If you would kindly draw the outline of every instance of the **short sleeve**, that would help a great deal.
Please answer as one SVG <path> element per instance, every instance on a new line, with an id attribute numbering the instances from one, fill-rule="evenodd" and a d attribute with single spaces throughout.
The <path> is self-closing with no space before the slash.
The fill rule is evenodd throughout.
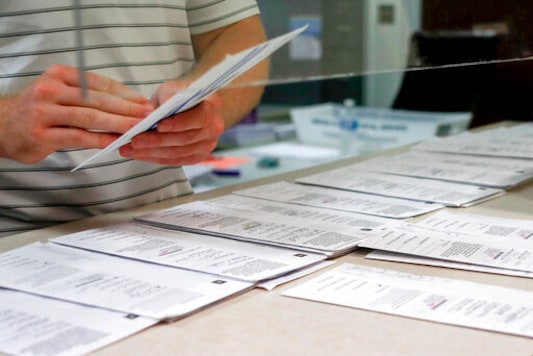
<path id="1" fill-rule="evenodd" d="M 187 15 L 191 34 L 199 34 L 223 27 L 260 13 L 256 0 L 224 0 L 220 1 L 204 0 L 186 0 Z"/>

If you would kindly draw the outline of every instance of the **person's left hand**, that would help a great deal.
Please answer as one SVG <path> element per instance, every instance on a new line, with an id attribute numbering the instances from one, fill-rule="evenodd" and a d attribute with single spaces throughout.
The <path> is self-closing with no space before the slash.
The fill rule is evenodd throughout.
<path id="1" fill-rule="evenodd" d="M 221 97 L 216 93 L 211 95 L 193 108 L 160 121 L 154 130 L 142 133 L 134 137 L 130 143 L 120 148 L 121 155 L 138 160 L 167 165 L 185 165 L 194 164 L 206 159 L 215 148 L 219 137 L 223 133 L 225 126 L 220 112 L 221 106 Z M 187 85 L 187 82 L 179 81 L 174 81 L 163 83 L 152 97 L 157 107 Z"/>

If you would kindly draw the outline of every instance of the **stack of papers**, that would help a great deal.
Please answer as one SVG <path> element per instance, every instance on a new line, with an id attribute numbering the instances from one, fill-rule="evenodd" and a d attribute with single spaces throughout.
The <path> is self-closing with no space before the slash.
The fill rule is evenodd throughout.
<path id="1" fill-rule="evenodd" d="M 116 150 L 120 147 L 130 142 L 133 137 L 139 134 L 155 127 L 158 122 L 168 117 L 187 110 L 193 107 L 218 90 L 226 86 L 232 81 L 268 57 L 272 53 L 304 31 L 307 25 L 300 28 L 235 54 L 231 55 L 227 55 L 225 59 L 212 67 L 192 83 L 185 89 L 178 92 L 155 110 L 140 122 L 121 136 L 108 146 L 75 167 L 72 171 L 75 171 L 104 156 Z"/>
<path id="2" fill-rule="evenodd" d="M 135 221 L 158 227 L 205 234 L 239 240 L 321 254 L 331 257 L 336 257 L 354 250 L 358 245 L 376 226 L 378 219 L 374 218 L 373 227 L 350 226 L 345 224 L 330 223 L 320 220 L 283 214 L 271 213 L 264 211 L 254 211 L 222 205 L 206 201 L 198 201 L 180 205 L 153 213 L 135 217 Z M 353 216 L 352 221 L 356 220 L 357 216 Z M 390 219 L 390 224 L 395 223 Z"/>
<path id="3" fill-rule="evenodd" d="M 252 288 L 252 284 L 221 277 L 152 264 L 144 263 L 102 254 L 65 247 L 50 243 L 36 243 L 0 254 L 0 286 L 6 288 L 119 312 L 138 315 L 158 320 L 181 318 L 204 307 Z"/>
<path id="4" fill-rule="evenodd" d="M 240 190 L 234 191 L 233 194 L 299 205 L 327 208 L 334 210 L 352 212 L 358 213 L 398 219 L 406 219 L 434 211 L 443 208 L 445 205 L 429 202 L 420 202 L 375 195 L 337 189 L 291 183 L 282 181 Z"/>
<path id="5" fill-rule="evenodd" d="M 280 218 L 299 219 L 305 219 L 308 225 L 317 224 L 321 226 L 327 226 L 333 224 L 345 228 L 348 233 L 356 234 L 363 230 L 368 231 L 382 227 L 400 225 L 401 221 L 375 216 L 350 212 L 339 211 L 317 207 L 289 204 L 282 202 L 278 202 L 230 194 L 208 200 L 207 202 L 225 207 L 251 211 L 258 214 L 272 214 L 279 215 Z"/>
<path id="6" fill-rule="evenodd" d="M 378 250 L 369 254 L 367 258 L 423 264 L 477 271 L 526 277 L 533 278 L 533 221 L 516 219 L 492 217 L 456 212 L 452 213 L 441 211 L 415 224 L 407 224 L 400 229 L 390 228 L 379 235 L 371 236 L 360 245 Z M 394 254 L 382 253 L 382 251 L 394 252 Z"/>
<path id="7" fill-rule="evenodd" d="M 421 142 L 412 149 L 430 151 L 488 156 L 497 157 L 520 158 L 533 159 L 533 149 L 531 142 L 533 135 L 533 123 L 525 123 L 508 128 L 500 128 L 486 131 L 482 131 L 478 133 L 466 132 L 457 135 L 444 138 L 436 138 Z"/>
<path id="8" fill-rule="evenodd" d="M 468 132 L 443 138 L 433 138 L 414 146 L 411 151 L 387 157 L 381 157 L 296 179 L 297 183 L 365 194 L 421 202 L 429 202 L 452 207 L 467 207 L 502 195 L 508 190 L 533 179 L 533 150 L 530 144 L 533 137 L 533 124 L 529 123 L 512 127 L 473 133 Z M 255 191 L 236 192 L 244 194 L 265 198 L 265 194 L 256 189 Z"/>
<path id="9" fill-rule="evenodd" d="M 155 319 L 72 303 L 4 289 L 0 289 L 0 349 L 4 352 L 15 355 L 82 355 L 140 331 L 157 323 Z"/>
<path id="10" fill-rule="evenodd" d="M 452 233 L 436 230 L 431 230 L 419 227 L 414 224 L 399 228 L 389 228 L 361 242 L 360 246 L 375 249 L 402 253 L 459 262 L 529 272 L 533 272 L 533 247 L 530 241 L 513 241 L 507 244 L 503 243 L 501 238 L 459 233 Z"/>
<path id="11" fill-rule="evenodd" d="M 346 166 L 340 168 L 297 179 L 296 181 L 300 183 L 346 190 L 423 202 L 431 202 L 453 207 L 466 207 L 502 195 L 505 191 L 501 189 L 427 179 L 392 175 L 384 173 L 362 171 L 353 166 Z"/>
<path id="12" fill-rule="evenodd" d="M 504 189 L 509 189 L 533 179 L 533 159 L 505 158 L 456 154 L 452 154 L 418 151 L 413 151 L 386 157 L 380 157 L 364 161 L 351 166 L 353 169 L 421 178 L 434 179 L 453 182 Z"/>
<path id="13" fill-rule="evenodd" d="M 154 227 L 132 223 L 125 223 L 58 237 L 50 240 L 56 243 L 137 260 L 230 278 L 256 284 L 263 280 L 274 278 L 287 273 L 307 267 L 325 259 L 324 255 L 309 253 L 298 253 L 293 250 L 260 245 L 234 240 L 228 240 L 206 235 L 194 234 L 176 230 L 160 229 Z"/>

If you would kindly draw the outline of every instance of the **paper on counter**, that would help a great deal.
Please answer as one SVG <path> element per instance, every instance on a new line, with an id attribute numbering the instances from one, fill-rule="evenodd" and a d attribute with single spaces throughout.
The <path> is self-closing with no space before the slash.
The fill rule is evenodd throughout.
<path id="1" fill-rule="evenodd" d="M 447 232 L 419 227 L 414 224 L 407 224 L 401 228 L 392 227 L 386 228 L 381 233 L 376 233 L 361 242 L 360 246 L 374 249 L 432 258 L 455 262 L 459 262 L 528 272 L 533 272 L 533 246 L 532 241 L 515 239 L 512 241 L 503 239 L 499 237 Z"/>
<path id="2" fill-rule="evenodd" d="M 518 158 L 533 159 L 533 146 L 530 144 L 533 136 L 533 124 L 529 123 L 525 123 L 511 127 L 477 132 L 465 132 L 457 135 L 446 137 L 438 137 L 427 140 L 413 146 L 414 150 L 455 153 L 501 157 L 511 157 Z"/>
<path id="3" fill-rule="evenodd" d="M 35 243 L 0 254 L 0 286 L 30 293 L 101 308 L 140 315 L 156 319 L 173 319 L 186 316 L 200 309 L 253 287 L 253 284 L 228 279 L 216 276 L 130 260 L 53 244 Z"/>
<path id="4" fill-rule="evenodd" d="M 304 253 L 300 251 L 256 244 L 240 241 L 174 230 L 162 229 L 134 223 L 124 223 L 62 236 L 49 240 L 55 243 L 133 259 L 236 279 L 252 283 L 276 277 L 314 264 L 327 258 L 322 254 Z"/>
<path id="5" fill-rule="evenodd" d="M 343 211 L 335 210 L 326 208 L 291 204 L 231 194 L 207 200 L 208 203 L 214 204 L 225 207 L 251 211 L 261 214 L 272 214 L 291 219 L 295 218 L 307 220 L 311 224 L 324 224 L 322 226 L 333 224 L 343 228 L 345 232 L 357 234 L 370 229 L 375 229 L 387 226 L 399 226 L 404 224 L 401 220 L 394 219 Z"/>
<path id="6" fill-rule="evenodd" d="M 0 352 L 16 355 L 48 355 L 61 356 L 86 354 L 133 334 L 157 323 L 156 320 L 132 314 L 126 314 L 57 300 L 4 289 L 0 289 Z"/>
<path id="7" fill-rule="evenodd" d="M 333 188 L 404 199 L 426 202 L 433 202 L 455 207 L 463 207 L 468 206 L 503 195 L 506 191 L 499 189 L 427 179 L 399 176 L 375 172 L 364 172 L 349 166 L 339 168 L 296 179 L 300 183 Z"/>
<path id="8" fill-rule="evenodd" d="M 371 171 L 415 177 L 432 179 L 492 187 L 504 189 L 508 189 L 531 180 L 533 176 L 533 159 L 502 158 L 459 154 L 452 154 L 418 151 L 414 150 L 408 152 L 392 156 L 379 157 L 351 165 L 355 169 L 363 171 Z"/>
<path id="9" fill-rule="evenodd" d="M 467 213 L 456 211 L 453 212 L 442 210 L 415 223 L 416 226 L 447 232 L 465 233 L 478 235 L 500 237 L 504 240 L 508 239 L 529 240 L 533 246 L 533 220 L 517 219 Z M 513 243 L 509 241 L 507 243 Z"/>
<path id="10" fill-rule="evenodd" d="M 430 202 L 422 202 L 381 196 L 337 189 L 299 184 L 281 181 L 277 182 L 239 190 L 232 192 L 234 194 L 269 200 L 309 206 L 328 208 L 341 211 L 346 211 L 372 215 L 390 218 L 404 219 L 424 214 L 439 209 L 444 208 L 444 205 Z"/>
<path id="11" fill-rule="evenodd" d="M 372 229 L 366 228 L 356 229 L 349 227 L 301 217 L 286 216 L 262 211 L 252 211 L 219 205 L 203 201 L 195 201 L 133 218 L 138 222 L 159 227 L 206 234 L 245 241 L 282 247 L 323 254 L 329 257 L 338 256 L 353 251 Z"/>
<path id="12" fill-rule="evenodd" d="M 118 138 L 112 143 L 75 167 L 72 171 L 77 170 L 130 142 L 133 137 L 154 127 L 158 122 L 167 117 L 187 110 L 195 106 L 208 96 L 227 85 L 233 80 L 266 58 L 272 53 L 302 32 L 308 26 L 304 26 L 293 31 L 232 55 L 227 55 L 226 58 L 211 68 L 193 82 L 185 89 L 177 93 L 165 102 L 140 122 Z"/>
<path id="13" fill-rule="evenodd" d="M 415 226 L 435 231 L 445 232 L 451 234 L 471 234 L 479 236 L 487 236 L 493 241 L 499 242 L 501 246 L 512 247 L 515 241 L 529 241 L 524 243 L 533 245 L 533 221 L 529 220 L 496 217 L 464 213 L 444 211 L 440 211 L 414 224 Z M 533 278 L 533 272 L 521 271 L 498 267 L 483 266 L 465 262 L 460 263 L 448 260 L 434 259 L 418 256 L 377 250 L 368 254 L 365 258 L 435 266 L 468 270 L 481 272 Z"/>
<path id="14" fill-rule="evenodd" d="M 523 336 L 533 337 L 533 292 L 515 289 L 464 281 L 404 273 L 349 264 L 344 264 L 325 272 L 311 280 L 284 292 L 284 296 L 360 309 L 430 321 Z"/>
<path id="15" fill-rule="evenodd" d="M 466 263 L 454 262 L 411 255 L 379 250 L 373 250 L 365 256 L 366 259 L 404 263 L 438 267 L 464 270 L 478 272 L 495 274 L 519 277 L 533 278 L 533 272 L 528 272 L 492 267 L 477 265 Z"/>

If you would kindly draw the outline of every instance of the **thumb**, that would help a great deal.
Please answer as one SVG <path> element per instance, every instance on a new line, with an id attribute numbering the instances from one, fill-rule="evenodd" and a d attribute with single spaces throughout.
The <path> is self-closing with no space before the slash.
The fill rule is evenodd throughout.
<path id="1" fill-rule="evenodd" d="M 157 106 L 159 106 L 173 96 L 178 92 L 183 90 L 189 86 L 190 81 L 170 81 L 162 84 L 156 91 L 152 97 L 153 103 Z"/>

